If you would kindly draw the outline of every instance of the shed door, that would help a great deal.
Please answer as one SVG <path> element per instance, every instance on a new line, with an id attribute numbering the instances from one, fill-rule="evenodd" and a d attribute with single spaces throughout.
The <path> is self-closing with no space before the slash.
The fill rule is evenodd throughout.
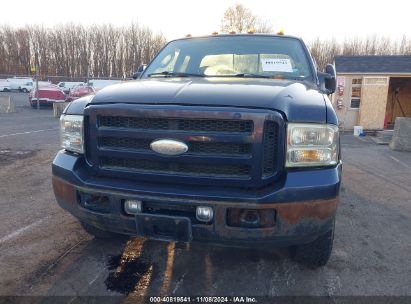
<path id="1" fill-rule="evenodd" d="M 345 123 L 345 129 L 353 129 L 354 126 L 358 124 L 358 118 L 359 110 L 361 103 L 362 81 L 361 76 L 356 78 L 352 78 L 351 81 L 348 93 L 348 99 L 346 104 Z"/>
<path id="2" fill-rule="evenodd" d="M 364 77 L 361 95 L 361 103 L 359 113 L 359 125 L 363 126 L 365 130 L 366 129 L 383 129 L 384 125 L 384 121 L 386 110 L 387 98 L 389 83 L 389 77 Z"/>

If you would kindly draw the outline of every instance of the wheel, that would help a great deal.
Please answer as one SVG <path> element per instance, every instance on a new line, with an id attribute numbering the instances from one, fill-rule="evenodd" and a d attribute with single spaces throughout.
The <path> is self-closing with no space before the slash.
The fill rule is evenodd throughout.
<path id="1" fill-rule="evenodd" d="M 23 88 L 22 91 L 24 93 L 28 93 L 28 92 L 27 88 Z"/>
<path id="2" fill-rule="evenodd" d="M 294 246 L 291 249 L 291 255 L 294 260 L 311 268 L 315 268 L 326 265 L 331 255 L 333 245 L 334 233 L 334 222 L 333 224 L 333 228 L 326 233 L 317 238 L 316 240 L 310 243 Z"/>
<path id="3" fill-rule="evenodd" d="M 83 229 L 88 233 L 98 239 L 106 239 L 115 238 L 120 236 L 121 238 L 121 235 L 114 233 L 102 230 L 86 223 L 82 222 L 80 222 Z"/>

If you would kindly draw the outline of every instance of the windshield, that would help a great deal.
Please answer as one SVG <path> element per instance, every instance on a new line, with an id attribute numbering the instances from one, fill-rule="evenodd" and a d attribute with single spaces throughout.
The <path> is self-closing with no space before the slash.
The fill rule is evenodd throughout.
<path id="1" fill-rule="evenodd" d="M 303 79 L 312 78 L 308 59 L 300 41 L 294 38 L 266 36 L 251 36 L 227 36 L 184 39 L 171 42 L 163 49 L 144 72 L 143 78 L 152 77 L 167 77 L 196 76 L 218 77 L 225 76 L 250 77 L 273 77 Z"/>

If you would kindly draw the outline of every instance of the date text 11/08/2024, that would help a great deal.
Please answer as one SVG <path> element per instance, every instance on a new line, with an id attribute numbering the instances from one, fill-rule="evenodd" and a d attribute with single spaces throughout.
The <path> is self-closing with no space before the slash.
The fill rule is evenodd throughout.
<path id="1" fill-rule="evenodd" d="M 224 296 L 219 297 L 217 296 L 208 296 L 186 297 L 182 296 L 174 297 L 165 296 L 163 297 L 150 297 L 149 300 L 150 303 L 259 303 L 255 297 L 239 296 L 232 296 L 228 297 Z"/>

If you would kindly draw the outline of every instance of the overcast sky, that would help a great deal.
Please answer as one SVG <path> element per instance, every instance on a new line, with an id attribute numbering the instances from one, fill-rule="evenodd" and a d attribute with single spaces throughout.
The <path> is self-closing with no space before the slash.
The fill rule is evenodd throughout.
<path id="1" fill-rule="evenodd" d="M 219 29 L 221 19 L 225 10 L 232 4 L 241 3 L 252 10 L 259 17 L 269 20 L 276 30 L 283 28 L 287 34 L 299 36 L 307 40 L 317 36 L 328 38 L 334 37 L 338 40 L 342 40 L 347 37 L 362 36 L 374 34 L 391 37 L 398 40 L 404 34 L 411 38 L 411 1 L 403 0 L 375 1 L 347 0 L 299 0 L 271 0 L 178 0 L 105 0 L 101 1 L 85 0 L 21 0 L 17 1 L 7 0 L 1 2 L 0 23 L 7 23 L 14 26 L 23 26 L 27 24 L 42 24 L 46 26 L 69 22 L 80 23 L 87 25 L 95 23 L 111 23 L 115 25 L 124 25 L 133 21 L 150 27 L 154 30 L 162 33 L 169 39 L 178 38 L 190 33 L 194 35 L 200 35 L 209 34 Z"/>

